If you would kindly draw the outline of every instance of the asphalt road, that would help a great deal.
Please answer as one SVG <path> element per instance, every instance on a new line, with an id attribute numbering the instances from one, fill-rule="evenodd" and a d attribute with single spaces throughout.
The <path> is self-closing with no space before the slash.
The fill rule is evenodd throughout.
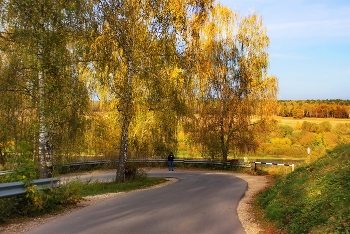
<path id="1" fill-rule="evenodd" d="M 45 234 L 76 234 L 80 233 L 89 234 L 155 234 L 161 233 L 168 234 L 190 234 L 194 233 L 207 234 L 241 234 L 245 233 L 237 215 L 237 205 L 247 189 L 247 183 L 243 180 L 232 175 L 216 173 L 185 171 L 154 170 L 149 172 L 150 176 L 161 177 L 174 177 L 179 179 L 177 183 L 154 189 L 137 191 L 103 201 L 80 209 L 31 230 L 26 233 Z M 94 175 L 93 179 L 105 180 L 116 175 L 114 173 L 99 175 Z M 84 178 L 91 178 L 91 175 Z"/>

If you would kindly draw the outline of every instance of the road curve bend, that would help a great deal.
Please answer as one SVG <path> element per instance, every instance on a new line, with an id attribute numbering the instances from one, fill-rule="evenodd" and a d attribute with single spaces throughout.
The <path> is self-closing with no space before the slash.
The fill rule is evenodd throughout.
<path id="1" fill-rule="evenodd" d="M 239 201 L 243 196 L 247 188 L 247 182 L 230 174 L 213 172 L 183 171 L 151 170 L 148 174 L 153 177 L 170 177 L 179 178 L 178 182 L 160 188 L 145 190 L 141 190 L 113 198 L 79 209 L 71 213 L 39 226 L 27 232 L 27 234 L 124 234 L 156 234 L 160 233 L 169 234 L 195 234 L 241 234 L 245 233 L 236 211 Z M 104 180 L 109 175 L 103 175 Z M 100 179 L 101 174 L 95 177 Z M 111 176 L 115 176 L 114 172 Z"/>

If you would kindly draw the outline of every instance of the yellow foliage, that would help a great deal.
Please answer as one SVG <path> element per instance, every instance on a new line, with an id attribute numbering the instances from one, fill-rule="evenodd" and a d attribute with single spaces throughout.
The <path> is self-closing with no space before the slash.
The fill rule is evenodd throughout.
<path id="1" fill-rule="evenodd" d="M 286 145 L 290 146 L 292 145 L 292 141 L 288 138 L 272 138 L 271 140 L 270 138 L 270 142 L 275 145 Z"/>

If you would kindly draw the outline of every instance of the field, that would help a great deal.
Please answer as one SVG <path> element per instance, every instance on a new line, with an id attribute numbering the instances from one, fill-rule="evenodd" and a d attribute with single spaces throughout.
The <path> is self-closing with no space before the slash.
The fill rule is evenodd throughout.
<path id="1" fill-rule="evenodd" d="M 289 150 L 293 147 L 291 147 L 278 145 L 278 143 L 275 145 L 271 144 L 269 145 L 270 149 L 274 149 L 278 153 L 268 153 L 268 151 L 264 151 L 264 153 L 258 153 L 255 155 L 249 154 L 232 154 L 232 153 L 228 155 L 228 160 L 235 158 L 242 160 L 247 156 L 249 161 L 264 160 L 278 160 L 282 161 L 287 162 L 295 160 L 302 160 L 307 158 L 307 146 L 305 146 L 305 141 L 312 141 L 311 137 L 315 137 L 315 133 L 309 134 L 300 135 L 298 141 L 302 142 L 296 145 L 299 145 L 299 149 L 294 151 Z M 277 120 L 279 125 L 287 125 L 292 127 L 296 133 L 301 132 L 295 127 L 299 124 L 300 128 L 304 121 L 312 123 L 319 124 L 323 122 L 329 122 L 332 126 L 332 128 L 335 128 L 337 124 L 350 124 L 350 119 L 326 118 L 307 118 L 297 119 L 290 117 L 284 117 L 274 116 L 275 120 Z M 190 159 L 199 159 L 210 158 L 208 155 L 204 156 L 197 152 L 190 152 L 187 147 L 185 143 L 184 134 L 181 132 L 179 140 L 179 150 L 176 154 L 177 158 Z M 323 155 L 325 151 L 320 148 L 319 147 L 318 152 L 316 147 L 312 148 L 314 154 Z M 327 140 L 331 140 L 336 141 L 330 137 L 335 135 L 327 135 Z M 305 151 L 301 152 L 300 145 L 305 147 Z M 221 160 L 220 155 L 218 160 Z M 293 146 L 295 150 L 297 148 Z"/>
<path id="2" fill-rule="evenodd" d="M 294 128 L 298 122 L 301 124 L 305 121 L 306 121 L 319 124 L 319 123 L 328 121 L 329 122 L 331 123 L 332 127 L 339 123 L 349 123 L 350 125 L 350 119 L 345 119 L 327 118 L 309 118 L 295 119 L 291 117 L 282 117 L 276 116 L 275 119 L 282 125 L 288 125 Z"/>

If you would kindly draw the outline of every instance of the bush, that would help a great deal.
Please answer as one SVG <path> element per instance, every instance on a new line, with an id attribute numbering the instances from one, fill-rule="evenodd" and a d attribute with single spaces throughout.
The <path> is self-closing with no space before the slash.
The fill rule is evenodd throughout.
<path id="1" fill-rule="evenodd" d="M 10 157 L 10 162 L 16 169 L 11 173 L 3 175 L 0 178 L 0 183 L 4 183 L 20 181 L 27 183 L 37 178 L 38 178 L 38 173 L 37 166 L 33 160 L 29 158 L 30 157 L 25 155 L 21 155 L 19 156 L 15 156 L 11 158 Z"/>
<path id="2" fill-rule="evenodd" d="M 11 218 L 24 217 L 30 217 L 37 216 L 42 214 L 60 210 L 67 206 L 76 204 L 82 200 L 82 196 L 80 195 L 80 191 L 82 188 L 82 184 L 74 181 L 62 185 L 58 188 L 43 190 L 39 190 L 34 186 L 28 186 L 26 194 L 20 196 L 0 199 L 0 222 L 5 222 Z"/>
<path id="3" fill-rule="evenodd" d="M 330 132 L 332 130 L 332 126 L 330 122 L 328 121 L 323 121 L 325 122 L 321 122 L 319 125 L 322 132 Z"/>
<path id="4" fill-rule="evenodd" d="M 293 127 L 292 127 L 288 125 L 281 125 L 280 127 L 279 125 L 279 130 L 281 134 L 281 137 L 287 137 L 285 136 L 290 135 L 292 134 L 294 130 Z"/>

